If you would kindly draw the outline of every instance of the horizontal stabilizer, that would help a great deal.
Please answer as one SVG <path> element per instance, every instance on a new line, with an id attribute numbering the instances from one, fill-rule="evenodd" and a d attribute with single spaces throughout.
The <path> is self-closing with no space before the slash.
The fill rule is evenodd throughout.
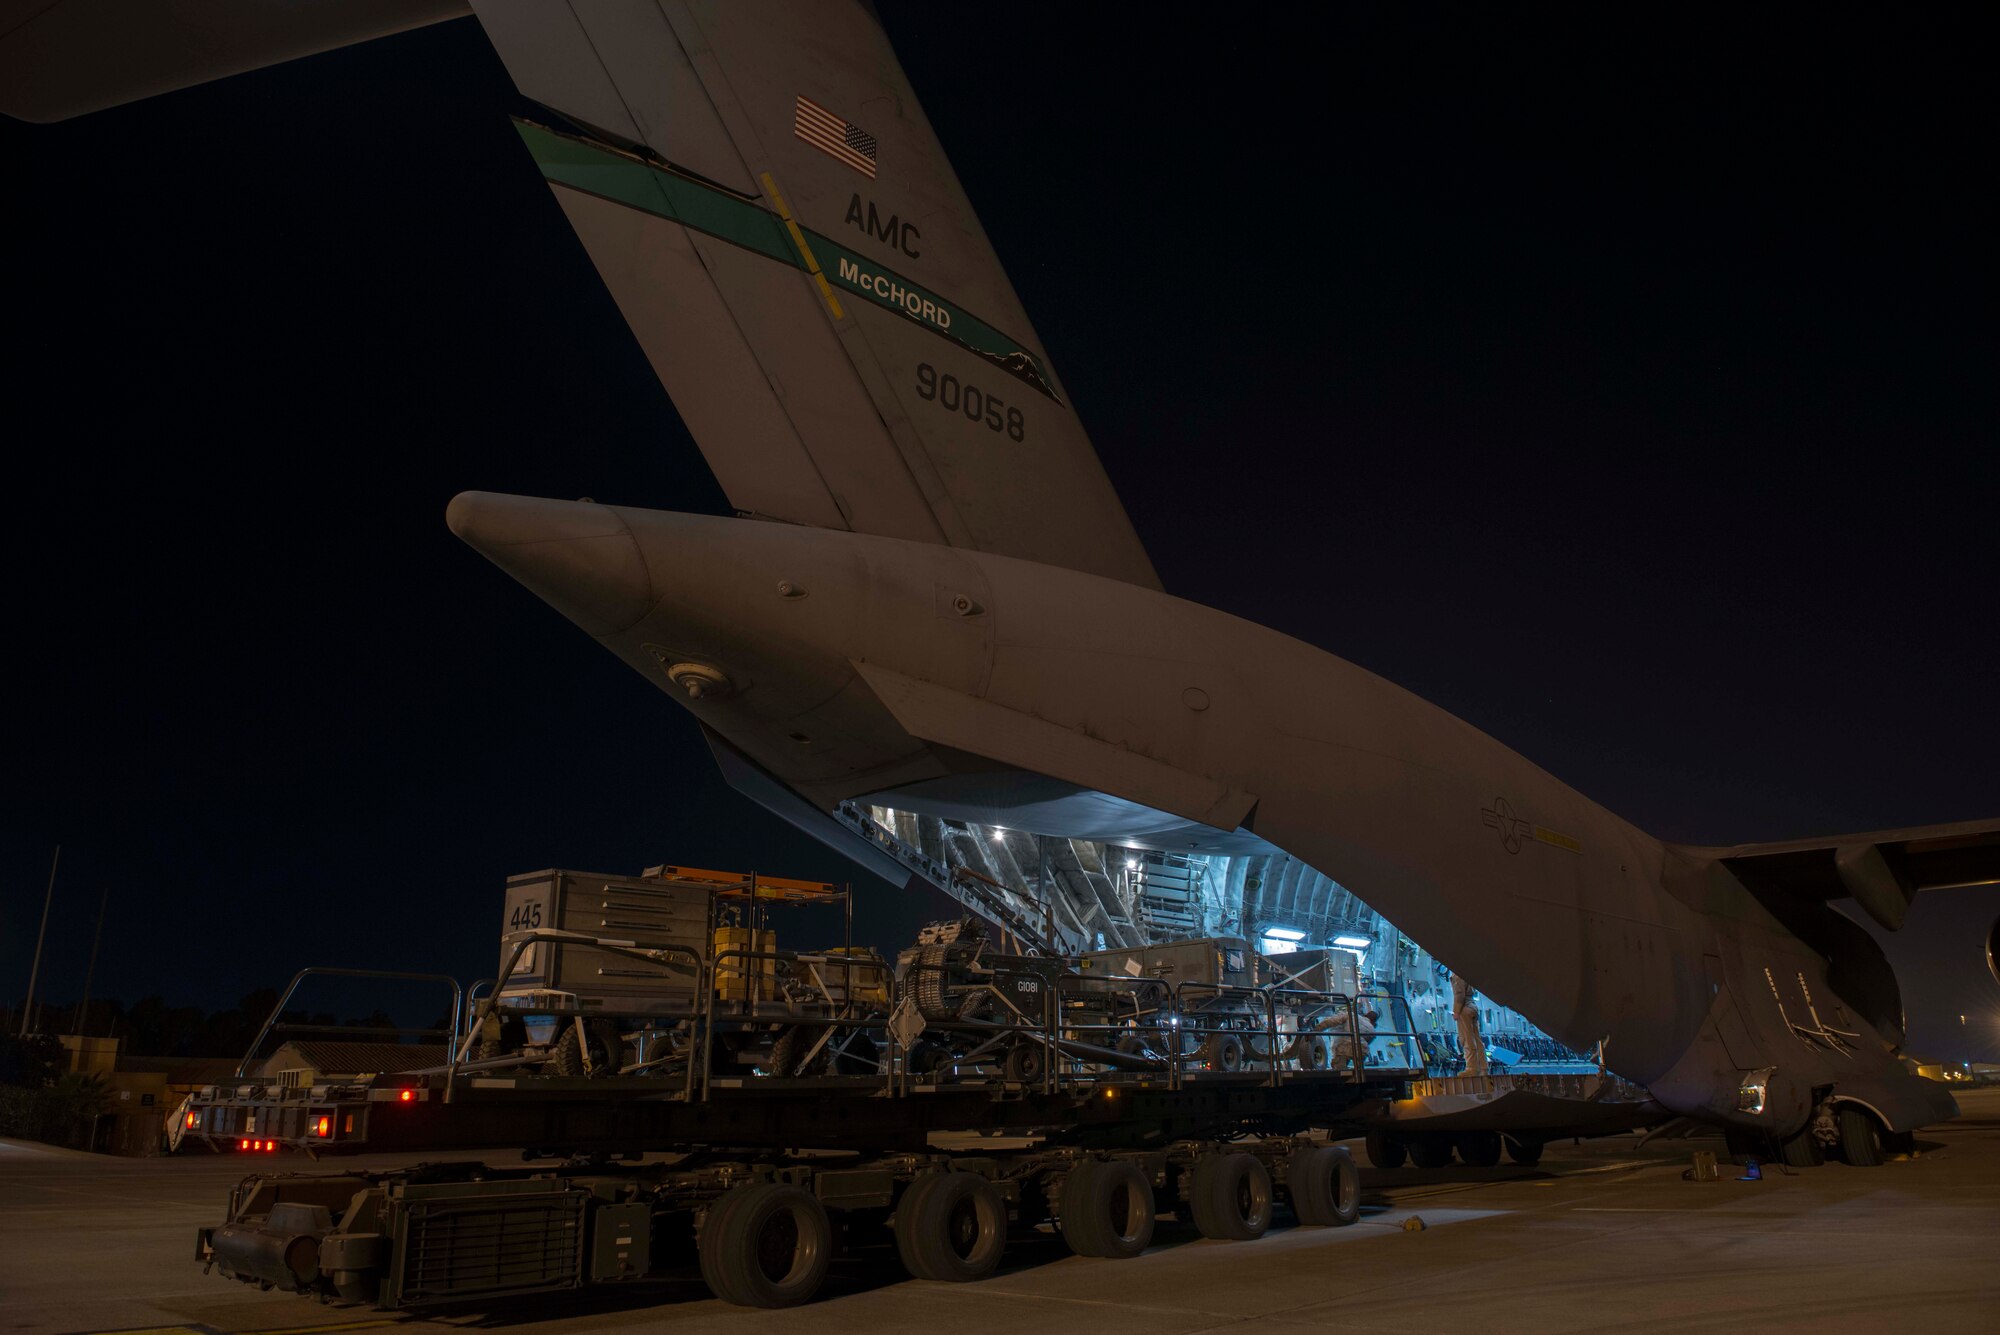
<path id="1" fill-rule="evenodd" d="M 2000 819 L 1856 834 L 1834 838 L 1745 845 L 1703 851 L 1740 873 L 1790 893 L 1824 900 L 1851 896 L 1886 928 L 1900 929 L 1912 896 L 1923 890 L 2000 884 Z"/>
<path id="2" fill-rule="evenodd" d="M 0 0 L 0 113 L 33 122 L 53 122 L 317 53 L 471 14 L 469 0 L 341 0 L 337 3 L 293 3 L 269 0 Z"/>
<path id="3" fill-rule="evenodd" d="M 1248 818 L 1258 799 L 1253 795 L 1033 716 L 867 663 L 855 663 L 857 671 L 905 730 L 918 738 L 1125 799 L 1226 832 L 1237 830 Z"/>

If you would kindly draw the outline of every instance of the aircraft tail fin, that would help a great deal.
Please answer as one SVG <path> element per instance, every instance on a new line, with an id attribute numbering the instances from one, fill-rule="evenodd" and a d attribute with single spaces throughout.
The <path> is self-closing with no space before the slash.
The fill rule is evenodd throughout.
<path id="1" fill-rule="evenodd" d="M 33 122 L 53 122 L 316 53 L 470 14 L 468 0 L 343 0 L 339 3 L 277 3 L 267 0 L 0 0 L 0 113 Z"/>
<path id="2" fill-rule="evenodd" d="M 1901 928 L 1911 900 L 1920 891 L 2000 883 L 2000 819 L 1862 833 L 1832 838 L 1741 845 L 1729 848 L 1699 850 L 1736 870 L 1791 893 L 1820 900 L 1851 896 L 1889 931 Z"/>
<path id="3" fill-rule="evenodd" d="M 1157 576 L 1002 268 L 874 16 L 861 0 L 784 0 L 754 5 L 663 0 L 645 6 L 588 0 L 475 0 L 474 10 L 521 91 L 558 115 L 518 126 L 526 145 L 735 508 L 762 517 L 1012 555 L 1158 588 Z"/>

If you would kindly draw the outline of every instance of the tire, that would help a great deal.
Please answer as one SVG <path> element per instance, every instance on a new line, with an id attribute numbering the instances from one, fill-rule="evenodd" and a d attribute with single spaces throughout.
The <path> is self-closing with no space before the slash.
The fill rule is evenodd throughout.
<path id="1" fill-rule="evenodd" d="M 1308 1035 L 1300 1038 L 1296 1044 L 1299 1068 L 1308 1071 L 1325 1071 L 1330 1067 L 1332 1059 L 1331 1044 L 1324 1036 Z"/>
<path id="2" fill-rule="evenodd" d="M 582 1049 L 574 1021 L 564 1024 L 561 1036 L 551 1051 L 548 1063 L 552 1074 L 559 1077 L 582 1078 L 586 1073 L 583 1066 Z"/>
<path id="3" fill-rule="evenodd" d="M 1303 1148 L 1294 1153 L 1287 1167 L 1287 1183 L 1294 1213 L 1301 1225 L 1320 1226 L 1345 1226 L 1358 1221 L 1360 1207 L 1358 1170 L 1345 1146 Z"/>
<path id="4" fill-rule="evenodd" d="M 953 1171 L 920 1177 L 907 1189 L 897 1206 L 894 1227 L 898 1249 L 906 1269 L 914 1278 L 948 1282 L 968 1282 L 984 1278 L 997 1268 L 1004 1253 L 1008 1229 L 1007 1209 L 998 1191 L 984 1178 L 971 1172 Z"/>
<path id="5" fill-rule="evenodd" d="M 1403 1167 L 1408 1158 L 1408 1149 L 1403 1141 L 1380 1131 L 1372 1131 L 1366 1134 L 1365 1143 L 1366 1152 L 1371 1165 L 1377 1168 L 1391 1170 Z"/>
<path id="6" fill-rule="evenodd" d="M 1060 1195 L 1061 1234 L 1077 1255 L 1127 1260 L 1140 1254 L 1150 1244 L 1154 1228 L 1155 1203 L 1151 1183 L 1133 1164 L 1122 1160 L 1100 1161 L 1084 1161 L 1071 1170 Z"/>
<path id="7" fill-rule="evenodd" d="M 1244 1051 L 1241 1039 L 1235 1035 L 1226 1033 L 1211 1037 L 1203 1047 L 1202 1053 L 1211 1070 L 1223 1073 L 1236 1073 L 1242 1069 L 1244 1057 Z"/>
<path id="8" fill-rule="evenodd" d="M 1824 1163 L 1824 1152 L 1810 1122 L 1807 1126 L 1792 1136 L 1779 1140 L 1777 1146 L 1780 1160 L 1785 1166 L 1796 1168 L 1817 1167 Z"/>
<path id="9" fill-rule="evenodd" d="M 1003 1074 L 1006 1079 L 1023 1083 L 1037 1083 L 1044 1079 L 1047 1067 L 1047 1052 L 1038 1044 L 1023 1041 L 1008 1052 L 1003 1063 Z"/>
<path id="10" fill-rule="evenodd" d="M 1453 1140 L 1460 1161 L 1470 1167 L 1489 1168 L 1498 1165 L 1502 1156 L 1502 1141 L 1499 1133 L 1488 1131 L 1460 1132 Z"/>
<path id="11" fill-rule="evenodd" d="M 823 1207 L 810 1193 L 796 1186 L 758 1183 L 736 1188 L 712 1206 L 699 1234 L 699 1260 L 704 1279 L 717 1298 L 739 1306 L 778 1308 L 794 1306 L 812 1299 L 825 1279 L 833 1247 L 833 1230 Z"/>
<path id="12" fill-rule="evenodd" d="M 1203 1156 L 1195 1162 L 1190 1202 L 1196 1226 L 1206 1238 L 1247 1241 L 1261 1237 L 1271 1224 L 1273 1195 L 1270 1173 L 1255 1155 L 1238 1152 Z"/>
<path id="13" fill-rule="evenodd" d="M 793 1077 L 807 1073 L 800 1064 L 818 1036 L 818 1028 L 801 1025 L 792 1025 L 783 1030 L 773 1044 L 769 1060 L 769 1073 L 775 1077 Z M 823 1050 L 815 1055 L 816 1059 L 823 1058 Z"/>
<path id="14" fill-rule="evenodd" d="M 1881 1143 L 1876 1122 L 1870 1114 L 1856 1106 L 1844 1104 L 1836 1108 L 1836 1119 L 1839 1132 L 1839 1142 L 1843 1157 L 1849 1165 L 1858 1167 L 1879 1166 L 1883 1161 Z"/>
<path id="15" fill-rule="evenodd" d="M 1449 1167 L 1453 1161 L 1453 1137 L 1439 1133 L 1425 1133 L 1410 1138 L 1407 1143 L 1408 1151 L 1415 1166 L 1428 1169 Z"/>
<path id="16" fill-rule="evenodd" d="M 475 1052 L 475 1060 L 486 1061 L 518 1053 L 526 1041 L 525 1023 L 519 1015 L 503 1011 L 498 1017 L 497 1037 L 482 1037 Z"/>
<path id="17" fill-rule="evenodd" d="M 920 1038 L 908 1050 L 904 1059 L 905 1070 L 911 1075 L 921 1077 L 934 1076 L 945 1070 L 951 1063 L 951 1051 L 943 1044 L 929 1038 Z"/>
<path id="18" fill-rule="evenodd" d="M 1544 1143 L 1537 1141 L 1531 1142 L 1518 1140 L 1510 1137 L 1505 1139 L 1505 1146 L 1508 1157 L 1516 1164 L 1530 1167 L 1538 1165 L 1543 1155 Z"/>

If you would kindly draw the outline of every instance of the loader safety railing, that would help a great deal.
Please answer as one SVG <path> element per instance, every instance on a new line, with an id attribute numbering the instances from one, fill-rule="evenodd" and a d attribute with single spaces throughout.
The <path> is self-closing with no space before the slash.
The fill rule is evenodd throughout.
<path id="1" fill-rule="evenodd" d="M 893 979 L 887 964 L 878 959 L 850 954 L 733 948 L 715 953 L 711 986 L 701 995 L 702 1013 L 694 1031 L 690 1066 L 699 1066 L 701 1095 L 706 1099 L 716 1076 L 718 1036 L 737 1043 L 749 1038 L 774 1041 L 786 1027 L 819 1032 L 795 1064 L 807 1068 L 831 1045 L 846 1062 L 872 1067 L 886 1087 L 894 1066 L 894 1040 L 880 1011 L 870 1015 L 862 1009 L 855 976 L 868 974 L 885 996 L 893 996 Z M 879 1055 L 869 1056 L 854 1040 L 866 1039 Z M 744 996 L 724 996 L 725 980 Z M 841 980 L 837 993 L 827 977 L 836 972 Z M 759 995 L 767 989 L 774 993 L 792 989 L 785 997 Z M 836 1044 L 840 1029 L 849 1033 Z"/>
<path id="2" fill-rule="evenodd" d="M 264 1041 L 274 1033 L 336 1035 L 344 1037 L 384 1037 L 399 1038 L 415 1035 L 453 1040 L 456 1036 L 464 1010 L 464 992 L 457 980 L 449 975 L 398 971 L 327 967 L 309 967 L 299 971 L 283 991 L 247 1050 L 235 1073 L 236 1080 L 247 1079 Z M 325 1025 L 283 1021 L 282 1017 L 291 999 L 303 982 L 310 977 L 341 977 L 401 981 L 436 982 L 448 987 L 453 997 L 449 1028 L 443 1030 L 430 1026 L 401 1026 Z"/>
<path id="3" fill-rule="evenodd" d="M 1422 1076 L 1426 1071 L 1426 1061 L 1412 1012 L 1405 998 L 1382 991 L 1368 991 L 1358 994 L 1357 1004 L 1378 1016 L 1364 1046 L 1370 1057 L 1368 1064 L 1371 1069 L 1411 1077 Z M 1386 1027 L 1379 1022 L 1384 1019 L 1390 1021 Z"/>
<path id="4" fill-rule="evenodd" d="M 565 1025 L 573 1025 L 587 1065 L 608 1039 L 614 1060 L 590 1073 L 649 1078 L 649 1096 L 706 1102 L 717 1087 L 776 1086 L 790 1078 L 831 1079 L 850 1091 L 904 1097 L 937 1087 L 981 1085 L 1051 1094 L 1133 1081 L 1173 1089 L 1206 1082 L 1278 1086 L 1297 1081 L 1395 1079 L 1420 1058 L 1407 1002 L 1384 993 L 1341 994 L 1298 987 L 1246 985 L 1085 973 L 1074 959 L 1006 956 L 909 963 L 898 979 L 884 960 L 848 950 L 813 952 L 734 948 L 707 955 L 686 945 L 538 927 L 505 935 L 506 959 L 498 975 L 464 988 L 446 975 L 322 968 L 301 970 L 284 992 L 237 1073 L 244 1080 L 258 1048 L 272 1033 L 321 1027 L 286 1025 L 279 1019 L 302 982 L 313 975 L 431 981 L 450 987 L 453 1003 L 445 1064 L 402 1074 L 452 1101 L 467 1077 L 526 1076 L 529 1088 L 544 1076 Z M 686 1005 L 629 1019 L 637 1031 L 607 1035 L 598 1020 L 556 1000 L 545 1013 L 533 998 L 507 995 L 531 948 L 542 943 L 591 947 L 656 971 L 665 966 L 685 975 Z M 478 1045 L 506 1015 L 555 1024 L 555 1041 L 535 1041 L 525 1051 L 478 1058 Z M 238 1091 L 239 1100 L 289 1096 Z"/>
<path id="5" fill-rule="evenodd" d="M 542 942 L 590 946 L 613 955 L 656 966 L 683 960 L 693 968 L 693 1007 L 681 1013 L 668 1013 L 648 1018 L 694 1025 L 704 1016 L 703 1000 L 713 991 L 708 964 L 697 950 L 677 943 L 647 943 L 625 938 L 604 938 L 559 929 L 543 928 L 508 933 L 502 937 L 503 944 L 512 943 L 507 959 L 486 997 L 480 1002 L 452 1048 L 446 1075 L 446 1098 L 449 1102 L 459 1070 L 468 1064 L 475 1043 L 488 1020 L 500 1014 L 506 989 L 530 947 Z M 695 1090 L 695 1065 L 690 1060 L 685 1073 L 683 1094 L 691 1098 Z M 642 1052 L 641 1066 L 647 1065 Z"/>

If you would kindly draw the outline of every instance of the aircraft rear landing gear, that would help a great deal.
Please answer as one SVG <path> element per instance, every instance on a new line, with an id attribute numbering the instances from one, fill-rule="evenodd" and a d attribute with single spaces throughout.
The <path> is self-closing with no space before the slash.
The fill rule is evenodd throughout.
<path id="1" fill-rule="evenodd" d="M 1408 1158 L 1407 1148 L 1401 1140 L 1381 1131 L 1370 1131 L 1365 1138 L 1366 1152 L 1371 1165 L 1377 1168 L 1391 1170 L 1403 1167 Z"/>
<path id="2" fill-rule="evenodd" d="M 1813 1124 L 1809 1122 L 1807 1126 L 1795 1134 L 1777 1141 L 1780 1160 L 1788 1167 L 1816 1167 L 1824 1162 L 1823 1148 Z"/>
<path id="3" fill-rule="evenodd" d="M 1417 1167 L 1430 1169 L 1448 1167 L 1453 1161 L 1453 1137 L 1445 1133 L 1424 1133 L 1410 1138 L 1407 1143 L 1411 1160 Z"/>
<path id="4" fill-rule="evenodd" d="M 1839 1133 L 1839 1144 L 1842 1156 L 1849 1165 L 1859 1167 L 1880 1165 L 1883 1161 L 1881 1131 L 1874 1118 L 1863 1109 L 1852 1105 L 1840 1105 L 1835 1110 L 1835 1118 Z"/>

